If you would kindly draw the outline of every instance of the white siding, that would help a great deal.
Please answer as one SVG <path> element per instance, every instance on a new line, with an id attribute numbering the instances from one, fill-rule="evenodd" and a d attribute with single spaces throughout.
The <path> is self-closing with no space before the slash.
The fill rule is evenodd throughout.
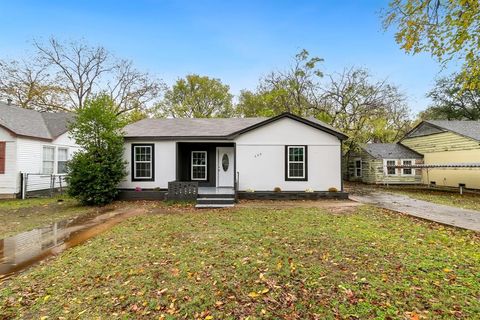
<path id="1" fill-rule="evenodd" d="M 51 146 L 55 148 L 54 169 L 54 173 L 57 173 L 58 148 L 60 147 L 68 148 L 68 159 L 72 159 L 73 153 L 79 149 L 73 140 L 68 137 L 68 132 L 58 137 L 52 141 L 48 141 L 23 137 L 17 137 L 17 176 L 20 172 L 27 173 L 38 174 L 42 173 L 43 157 L 43 146 Z M 50 187 L 50 175 L 38 175 L 36 176 L 29 176 L 28 183 L 32 186 L 28 188 L 28 191 L 45 189 Z M 20 181 L 17 182 L 16 189 L 16 193 L 20 192 Z"/>
<path id="2" fill-rule="evenodd" d="M 124 156 L 125 161 L 127 161 L 127 169 L 128 173 L 124 181 L 120 183 L 119 187 L 126 189 L 133 189 L 137 187 L 144 189 L 160 188 L 165 189 L 168 187 L 168 182 L 176 179 L 176 141 L 159 141 L 155 142 L 149 141 L 136 141 L 134 142 L 129 142 L 125 143 Z M 155 155 L 154 159 L 155 163 L 155 177 L 154 181 L 132 181 L 131 172 L 131 147 L 132 143 L 135 144 L 150 143 L 154 143 L 155 147 Z"/>
<path id="3" fill-rule="evenodd" d="M 19 177 L 18 170 L 17 171 L 16 150 L 17 146 L 16 139 L 11 133 L 4 128 L 0 127 L 0 141 L 6 141 L 6 152 L 5 173 L 0 175 L 0 197 L 11 196 L 16 192 L 16 188 Z"/>
<path id="4" fill-rule="evenodd" d="M 256 191 L 273 191 L 274 187 L 279 187 L 284 191 L 304 191 L 311 188 L 316 191 L 327 191 L 331 186 L 341 190 L 341 141 L 335 136 L 288 118 L 284 118 L 239 136 L 236 140 L 237 171 L 239 175 L 239 190 L 252 189 Z M 308 181 L 285 181 L 285 149 L 285 145 L 308 145 Z"/>
<path id="5" fill-rule="evenodd" d="M 237 172 L 239 172 L 240 190 L 253 189 L 257 191 L 273 191 L 274 187 L 279 187 L 284 191 L 304 191 L 309 188 L 318 191 L 325 191 L 332 187 L 341 190 L 341 142 L 337 137 L 304 124 L 295 120 L 284 118 L 239 136 L 235 141 L 236 145 Z M 118 188 L 133 189 L 137 187 L 144 189 L 161 188 L 166 190 L 169 181 L 176 180 L 176 141 L 146 141 L 125 142 L 124 158 L 127 163 L 128 175 Z M 155 181 L 132 181 L 131 172 L 131 144 L 155 143 Z M 285 181 L 285 145 L 308 145 L 308 181 Z"/>

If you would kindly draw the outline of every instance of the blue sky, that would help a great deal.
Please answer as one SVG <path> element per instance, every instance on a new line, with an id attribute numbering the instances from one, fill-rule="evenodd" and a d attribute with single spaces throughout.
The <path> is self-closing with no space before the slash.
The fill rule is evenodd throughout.
<path id="1" fill-rule="evenodd" d="M 345 67 L 356 66 L 368 68 L 377 78 L 386 78 L 398 85 L 408 95 L 411 108 L 415 112 L 425 109 L 428 104 L 425 94 L 432 86 L 441 69 L 439 65 L 427 54 L 411 56 L 402 52 L 394 41 L 393 33 L 382 31 L 379 13 L 388 1 L 365 0 L 283 1 L 162 1 L 158 0 L 102 1 L 85 0 L 69 1 L 5 1 L 0 2 L 0 18 L 2 25 L 0 32 L 0 58 L 23 58 L 31 48 L 32 39 L 46 39 L 51 36 L 66 40 L 83 38 L 93 45 L 102 45 L 119 57 L 133 60 L 138 68 L 161 78 L 168 84 L 188 73 L 195 73 L 215 77 L 230 85 L 232 93 L 237 94 L 242 88 L 255 89 L 259 77 L 273 70 L 280 70 L 287 67 L 295 54 L 303 48 L 307 49 L 311 54 L 325 59 L 322 68 L 326 73 L 340 71 Z"/>

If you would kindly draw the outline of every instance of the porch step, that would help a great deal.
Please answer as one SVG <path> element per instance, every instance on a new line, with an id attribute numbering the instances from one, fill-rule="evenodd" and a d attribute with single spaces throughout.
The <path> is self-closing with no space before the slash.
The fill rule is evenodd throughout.
<path id="1" fill-rule="evenodd" d="M 197 208 L 225 208 L 234 207 L 234 204 L 198 204 L 194 207 Z"/>
<path id="2" fill-rule="evenodd" d="M 229 207 L 233 207 L 235 203 L 235 198 L 233 194 L 210 194 L 204 193 L 206 194 L 199 194 L 197 198 L 197 201 L 196 208 L 216 208 Z"/>
<path id="3" fill-rule="evenodd" d="M 228 193 L 203 193 L 199 192 L 198 194 L 198 198 L 234 198 L 234 194 Z"/>
<path id="4" fill-rule="evenodd" d="M 235 199 L 233 197 L 225 198 L 220 198 L 214 197 L 216 198 L 200 197 L 202 198 L 197 198 L 197 204 L 233 204 Z"/>

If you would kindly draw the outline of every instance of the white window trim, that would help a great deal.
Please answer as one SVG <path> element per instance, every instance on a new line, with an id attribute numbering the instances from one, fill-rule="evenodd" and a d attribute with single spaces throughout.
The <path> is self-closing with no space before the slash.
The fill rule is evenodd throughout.
<path id="1" fill-rule="evenodd" d="M 56 148 L 58 149 L 57 150 L 56 169 L 57 174 L 62 175 L 66 175 L 66 173 L 59 173 L 58 167 L 59 162 L 67 162 L 69 159 L 69 148 L 67 147 L 60 146 Z M 60 150 L 61 149 L 67 150 L 66 151 L 66 160 L 59 160 Z"/>
<path id="2" fill-rule="evenodd" d="M 362 177 L 363 175 L 363 167 L 362 158 L 354 158 L 354 176 L 357 177 Z M 360 175 L 357 175 L 357 170 L 358 168 L 356 167 L 357 161 L 360 161 L 360 168 L 359 166 L 360 171 Z"/>
<path id="3" fill-rule="evenodd" d="M 42 162 L 41 173 L 47 175 L 55 174 L 56 172 L 56 147 L 51 145 L 43 145 L 42 148 Z M 51 160 L 45 160 L 45 148 L 52 149 L 53 149 L 53 159 Z M 45 170 L 44 163 L 47 162 L 51 162 L 52 164 L 52 172 L 50 173 L 45 172 L 44 168 Z"/>
<path id="4" fill-rule="evenodd" d="M 402 168 L 401 171 L 401 175 L 404 176 L 414 176 L 415 174 L 415 169 L 413 168 L 411 168 L 411 173 L 409 174 L 405 174 L 404 171 L 405 168 Z M 402 166 L 403 164 L 404 166 L 404 161 L 411 161 L 411 165 L 414 165 L 415 164 L 415 160 L 413 159 L 401 159 Z"/>
<path id="5" fill-rule="evenodd" d="M 137 180 L 146 179 L 152 179 L 153 161 L 152 145 L 138 145 L 134 146 L 133 159 L 134 166 L 133 169 L 133 175 L 134 179 L 139 179 Z M 137 161 L 136 158 L 136 153 L 137 148 L 149 148 L 150 150 L 150 160 L 148 161 Z M 137 171 L 137 166 L 136 168 L 137 163 L 150 163 L 150 172 L 149 176 L 144 176 L 138 177 L 136 173 Z"/>
<path id="6" fill-rule="evenodd" d="M 305 146 L 287 146 L 287 175 L 288 179 L 304 179 L 305 177 L 306 164 L 305 153 Z M 302 176 L 290 176 L 290 163 L 303 163 L 303 171 Z M 290 149 L 292 148 L 299 148 L 303 149 L 303 161 L 290 161 Z"/>
<path id="7" fill-rule="evenodd" d="M 397 164 L 397 159 L 384 159 L 384 165 L 385 175 L 390 176 L 397 176 L 398 174 L 398 168 L 394 168 L 395 170 L 395 174 L 389 174 L 388 171 L 388 166 L 387 168 L 388 161 L 394 161 L 396 166 Z"/>
<path id="8" fill-rule="evenodd" d="M 206 181 L 208 178 L 208 156 L 207 151 L 191 151 L 191 180 L 194 181 Z M 201 153 L 205 155 L 205 164 L 203 165 L 194 165 L 193 162 L 193 157 L 194 153 Z M 205 167 L 205 177 L 203 178 L 194 178 L 193 175 L 193 168 L 196 167 Z"/>

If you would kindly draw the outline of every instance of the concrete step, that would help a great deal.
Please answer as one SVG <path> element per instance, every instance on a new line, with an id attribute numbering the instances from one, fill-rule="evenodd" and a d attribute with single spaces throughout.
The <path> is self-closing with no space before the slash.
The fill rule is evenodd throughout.
<path id="1" fill-rule="evenodd" d="M 234 207 L 234 204 L 198 204 L 194 207 L 197 208 L 205 209 L 212 208 L 229 208 Z"/>
<path id="2" fill-rule="evenodd" d="M 206 193 L 199 193 L 197 197 L 200 198 L 233 198 L 236 196 L 233 194 L 228 193 L 222 194 L 216 194 L 210 193 L 212 194 Z"/>
<path id="3" fill-rule="evenodd" d="M 203 197 L 201 198 L 197 198 L 197 204 L 232 204 L 236 201 L 235 200 L 234 198 L 209 198 Z"/>

